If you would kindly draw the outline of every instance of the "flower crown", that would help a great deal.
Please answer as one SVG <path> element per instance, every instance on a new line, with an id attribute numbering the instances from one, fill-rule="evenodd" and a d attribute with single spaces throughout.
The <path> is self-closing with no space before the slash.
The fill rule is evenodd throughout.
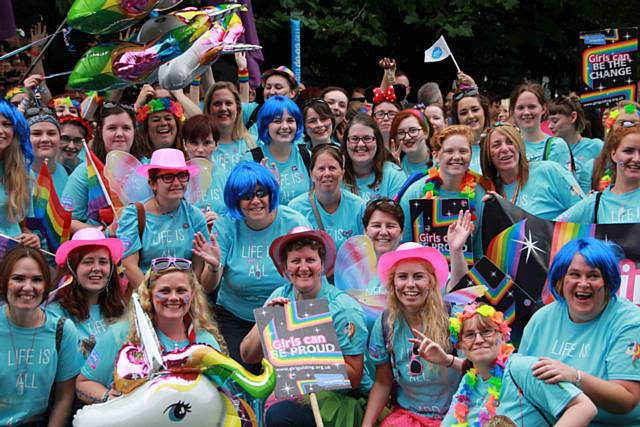
<path id="1" fill-rule="evenodd" d="M 605 126 L 607 130 L 610 130 L 618 117 L 621 111 L 621 110 L 628 114 L 635 114 L 640 117 L 640 110 L 633 104 L 628 104 L 620 108 L 616 108 L 612 111 L 610 113 L 607 119 Z"/>
<path id="2" fill-rule="evenodd" d="M 73 106 L 77 108 L 81 107 L 78 101 L 67 96 L 68 97 L 57 97 L 52 99 L 51 102 L 51 106 L 55 107 L 63 105 L 69 106 L 69 107 Z"/>
<path id="3" fill-rule="evenodd" d="M 65 115 L 57 119 L 61 125 L 71 122 L 71 123 L 75 123 L 81 126 L 85 129 L 86 133 L 86 141 L 88 142 L 92 140 L 93 138 L 92 126 L 88 121 L 78 116 Z"/>
<path id="4" fill-rule="evenodd" d="M 470 319 L 477 314 L 489 319 L 495 323 L 504 337 L 505 342 L 509 342 L 511 328 L 509 327 L 504 319 L 502 312 L 496 310 L 492 306 L 485 304 L 479 304 L 474 302 L 465 306 L 463 311 L 457 314 L 456 317 L 451 317 L 449 320 L 450 326 L 449 326 L 451 342 L 455 345 L 459 343 L 460 334 L 464 320 Z"/>
<path id="5" fill-rule="evenodd" d="M 8 90 L 4 98 L 4 99 L 8 101 L 14 96 L 21 93 L 26 93 L 26 89 L 24 87 L 20 86 L 16 86 Z"/>
<path id="6" fill-rule="evenodd" d="M 173 114 L 177 121 L 183 122 L 185 120 L 183 106 L 179 103 L 174 101 L 169 98 L 157 98 L 152 100 L 138 109 L 136 115 L 136 120 L 140 123 L 145 122 L 150 114 L 163 111 L 169 111 Z"/>

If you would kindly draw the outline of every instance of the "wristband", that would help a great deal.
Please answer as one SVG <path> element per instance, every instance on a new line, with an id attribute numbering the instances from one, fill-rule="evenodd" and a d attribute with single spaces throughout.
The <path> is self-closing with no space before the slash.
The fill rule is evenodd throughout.
<path id="1" fill-rule="evenodd" d="M 191 83 L 192 86 L 200 86 L 201 82 L 201 77 L 199 76 L 197 76 Z"/>
<path id="2" fill-rule="evenodd" d="M 455 357 L 454 355 L 450 355 L 452 356 L 451 362 L 447 365 L 446 364 L 446 368 L 450 368 L 454 365 L 455 361 Z"/>
<path id="3" fill-rule="evenodd" d="M 237 74 L 239 83 L 248 83 L 249 81 L 249 70 L 245 68 L 246 69 L 239 69 Z"/>
<path id="4" fill-rule="evenodd" d="M 103 403 L 108 401 L 109 397 L 109 390 L 108 390 L 102 395 L 101 399 L 101 403 L 102 401 Z"/>
<path id="5" fill-rule="evenodd" d="M 580 370 L 576 369 L 576 379 L 574 383 L 575 386 L 579 388 L 581 387 L 582 379 L 581 373 Z"/>

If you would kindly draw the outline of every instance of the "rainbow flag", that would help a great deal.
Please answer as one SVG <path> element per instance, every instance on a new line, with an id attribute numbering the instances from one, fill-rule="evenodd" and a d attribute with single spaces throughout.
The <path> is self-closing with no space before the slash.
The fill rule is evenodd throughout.
<path id="1" fill-rule="evenodd" d="M 56 251 L 61 244 L 70 238 L 71 216 L 71 212 L 64 209 L 59 199 L 54 187 L 51 175 L 45 161 L 41 167 L 33 197 L 34 213 L 34 217 L 27 220 L 27 224 L 36 229 L 41 231 L 48 244 L 49 250 Z"/>
<path id="2" fill-rule="evenodd" d="M 124 205 L 116 194 L 110 190 L 108 183 L 104 175 L 104 163 L 86 146 L 88 152 L 87 159 L 88 216 L 95 221 L 111 223 L 113 221 L 112 208 L 119 211 Z"/>

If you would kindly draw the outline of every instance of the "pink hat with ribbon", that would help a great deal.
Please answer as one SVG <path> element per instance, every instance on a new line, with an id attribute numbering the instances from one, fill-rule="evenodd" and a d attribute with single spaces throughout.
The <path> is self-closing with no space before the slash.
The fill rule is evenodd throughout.
<path id="1" fill-rule="evenodd" d="M 97 228 L 90 227 L 84 228 L 78 231 L 73 235 L 72 239 L 62 243 L 56 252 L 55 259 L 57 265 L 63 266 L 66 262 L 70 253 L 74 250 L 82 247 L 95 246 L 103 246 L 110 252 L 111 258 L 114 263 L 118 263 L 121 259 L 124 251 L 123 243 L 119 239 L 113 238 L 107 238 L 102 231 Z"/>
<path id="2" fill-rule="evenodd" d="M 170 148 L 163 148 L 153 152 L 150 163 L 142 165 L 136 169 L 137 173 L 147 178 L 149 177 L 149 170 L 154 169 L 159 169 L 177 171 L 185 171 L 189 172 L 190 176 L 196 176 L 199 172 L 199 168 L 195 165 L 188 165 L 185 160 L 184 154 L 181 150 Z"/>

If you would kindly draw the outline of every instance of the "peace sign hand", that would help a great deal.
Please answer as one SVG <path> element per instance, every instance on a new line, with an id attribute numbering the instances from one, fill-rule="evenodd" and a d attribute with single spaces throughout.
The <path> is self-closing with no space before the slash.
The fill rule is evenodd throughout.
<path id="1" fill-rule="evenodd" d="M 418 352 L 421 357 L 429 362 L 440 365 L 444 365 L 447 364 L 449 356 L 439 344 L 433 341 L 416 329 L 412 329 L 413 333 L 419 338 L 410 338 L 409 341 L 414 344 L 419 346 L 418 348 Z"/>

